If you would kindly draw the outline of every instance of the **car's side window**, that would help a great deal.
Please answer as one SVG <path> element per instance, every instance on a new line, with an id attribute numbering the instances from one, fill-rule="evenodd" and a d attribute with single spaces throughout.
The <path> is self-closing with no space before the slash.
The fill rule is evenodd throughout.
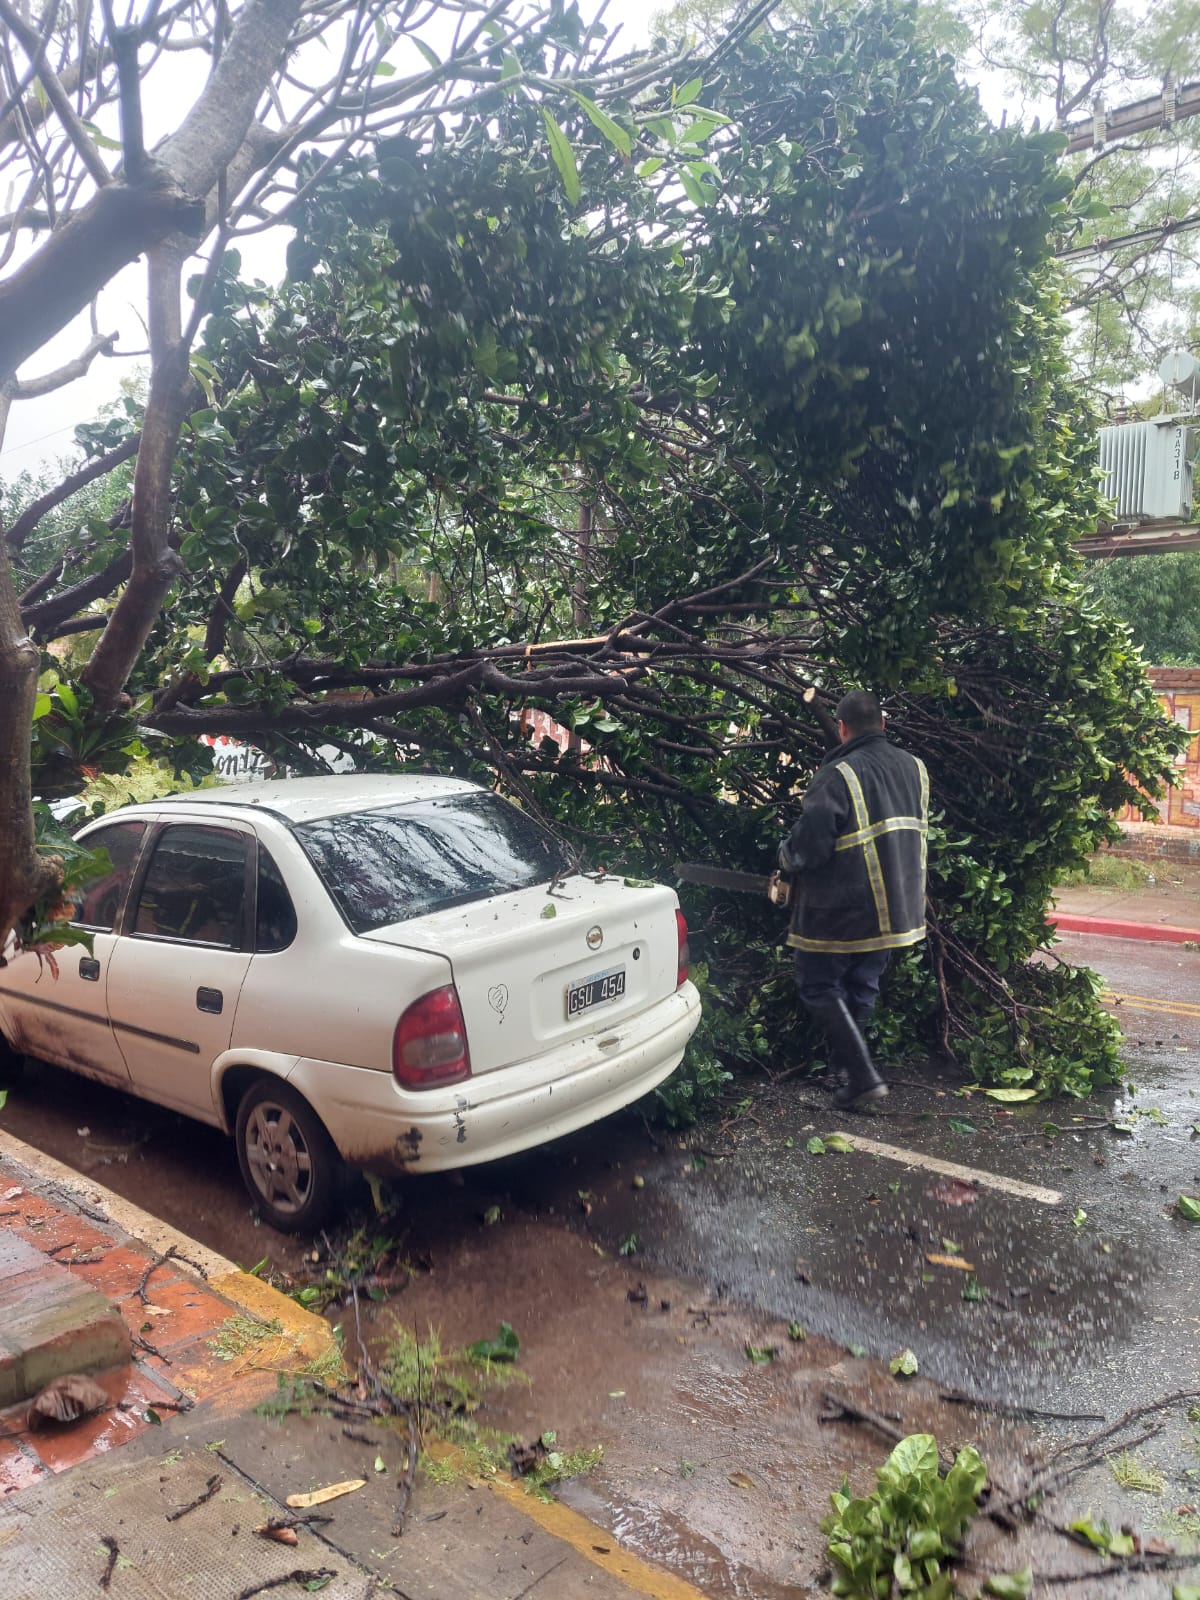
<path id="1" fill-rule="evenodd" d="M 256 932 L 256 950 L 261 953 L 281 951 L 291 944 L 297 932 L 297 921 L 293 903 L 277 866 L 267 849 L 260 842 L 258 857 Z"/>
<path id="2" fill-rule="evenodd" d="M 141 887 L 134 924 L 135 934 L 170 938 L 233 949 L 243 948 L 247 837 L 241 833 L 195 825 L 179 824 L 167 827 L 156 841 Z"/>
<path id="3" fill-rule="evenodd" d="M 131 820 L 114 824 L 89 834 L 84 841 L 89 849 L 105 849 L 110 859 L 110 870 L 98 879 L 71 894 L 73 908 L 72 922 L 93 932 L 112 932 L 145 830 L 145 822 Z"/>

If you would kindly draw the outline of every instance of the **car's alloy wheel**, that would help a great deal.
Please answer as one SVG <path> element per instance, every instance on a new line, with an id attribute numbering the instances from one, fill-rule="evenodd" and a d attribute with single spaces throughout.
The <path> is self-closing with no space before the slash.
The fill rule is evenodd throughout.
<path id="1" fill-rule="evenodd" d="M 321 1120 L 301 1097 L 285 1085 L 261 1079 L 248 1089 L 239 1108 L 236 1132 L 238 1156 L 243 1178 L 265 1219 L 283 1232 L 311 1231 L 321 1226 L 333 1205 L 340 1176 L 340 1161 Z"/>

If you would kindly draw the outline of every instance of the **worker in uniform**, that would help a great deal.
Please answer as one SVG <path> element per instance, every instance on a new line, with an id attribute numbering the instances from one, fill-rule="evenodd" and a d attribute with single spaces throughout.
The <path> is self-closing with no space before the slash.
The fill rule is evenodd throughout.
<path id="1" fill-rule="evenodd" d="M 779 848 L 779 867 L 790 878 L 792 911 L 788 943 L 795 952 L 796 979 L 801 1002 L 822 1025 L 843 1080 L 834 1103 L 844 1109 L 887 1096 L 887 1089 L 873 1062 L 863 1031 L 877 1001 L 881 979 L 893 952 L 924 940 L 929 780 L 923 762 L 889 742 L 878 698 L 865 690 L 848 693 L 836 707 L 839 744 L 824 758 L 803 798 L 802 813 Z"/>

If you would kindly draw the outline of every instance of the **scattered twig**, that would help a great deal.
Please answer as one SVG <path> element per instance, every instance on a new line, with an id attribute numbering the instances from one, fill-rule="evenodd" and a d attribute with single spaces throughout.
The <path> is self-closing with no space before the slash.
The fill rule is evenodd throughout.
<path id="1" fill-rule="evenodd" d="M 140 1335 L 134 1335 L 132 1339 L 133 1345 L 142 1351 L 160 1360 L 166 1365 L 173 1365 L 171 1359 Z"/>
<path id="2" fill-rule="evenodd" d="M 1038 1583 L 1064 1585 L 1126 1576 L 1132 1573 L 1147 1573 L 1166 1572 L 1186 1569 L 1200 1564 L 1200 1553 L 1189 1554 L 1146 1554 L 1116 1561 L 1104 1567 L 1073 1572 L 1038 1574 Z"/>
<path id="3" fill-rule="evenodd" d="M 1025 1418 L 1035 1418 L 1060 1421 L 1106 1421 L 1104 1414 L 1092 1413 L 1059 1412 L 975 1396 L 958 1390 L 940 1390 L 940 1398 L 947 1403 L 971 1407 L 983 1412 Z"/>
<path id="4" fill-rule="evenodd" d="M 220 1490 L 223 1480 L 221 1474 L 214 1474 L 209 1477 L 205 1490 L 190 1503 L 167 1515 L 167 1522 L 175 1522 L 212 1499 Z"/>
<path id="5" fill-rule="evenodd" d="M 147 1284 L 152 1273 L 176 1255 L 175 1246 L 170 1246 L 164 1253 L 151 1261 L 147 1266 L 140 1280 L 137 1291 L 142 1304 L 147 1304 L 149 1299 L 147 1291 Z"/>
<path id="6" fill-rule="evenodd" d="M 258 1535 L 269 1536 L 281 1530 L 290 1530 L 322 1524 L 332 1523 L 334 1519 L 331 1515 L 313 1512 L 302 1515 L 282 1516 L 270 1518 L 266 1523 L 254 1530 Z"/>
<path id="7" fill-rule="evenodd" d="M 106 1535 L 101 1537 L 100 1542 L 108 1551 L 106 1567 L 99 1581 L 100 1589 L 107 1591 L 120 1553 L 117 1539 L 112 1536 Z"/>
<path id="8" fill-rule="evenodd" d="M 1178 1391 L 1156 1400 L 1130 1409 L 1105 1429 L 1080 1440 L 1062 1446 L 1047 1458 L 1047 1465 L 1064 1455 L 1077 1450 L 1091 1450 L 1118 1434 L 1136 1420 L 1180 1403 L 1200 1400 L 1200 1390 L 1194 1391 Z"/>
<path id="9" fill-rule="evenodd" d="M 329 1579 L 337 1577 L 337 1570 L 322 1567 L 314 1570 L 298 1569 L 244 1588 L 237 1596 L 235 1600 L 249 1600 L 260 1593 L 292 1583 L 309 1585 L 322 1578 Z"/>
<path id="10" fill-rule="evenodd" d="M 348 1428 L 343 1428 L 342 1431 L 343 1436 L 353 1441 L 369 1445 L 374 1445 L 379 1442 L 365 1433 Z"/>
<path id="11" fill-rule="evenodd" d="M 54 1245 L 47 1250 L 46 1254 L 51 1257 L 55 1257 L 58 1253 L 75 1247 L 76 1241 L 73 1239 Z"/>
<path id="12" fill-rule="evenodd" d="M 185 1413 L 194 1408 L 195 1400 L 185 1397 L 178 1401 L 158 1399 L 149 1404 L 149 1409 L 170 1411 L 178 1413 Z M 124 1400 L 118 1402 L 115 1409 L 125 1412 L 141 1409 L 144 1403 Z"/>

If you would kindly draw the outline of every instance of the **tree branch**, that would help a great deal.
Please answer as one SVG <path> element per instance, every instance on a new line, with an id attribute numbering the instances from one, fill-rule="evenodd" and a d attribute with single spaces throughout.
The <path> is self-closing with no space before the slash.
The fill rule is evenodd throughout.
<path id="1" fill-rule="evenodd" d="M 106 455 L 90 462 L 63 480 L 55 488 L 31 503 L 12 524 L 7 536 L 9 548 L 18 553 L 45 514 L 68 499 L 79 490 L 103 476 L 132 457 L 139 448 L 141 433 L 132 436 Z M 22 604 L 26 603 L 28 596 L 22 596 Z"/>

